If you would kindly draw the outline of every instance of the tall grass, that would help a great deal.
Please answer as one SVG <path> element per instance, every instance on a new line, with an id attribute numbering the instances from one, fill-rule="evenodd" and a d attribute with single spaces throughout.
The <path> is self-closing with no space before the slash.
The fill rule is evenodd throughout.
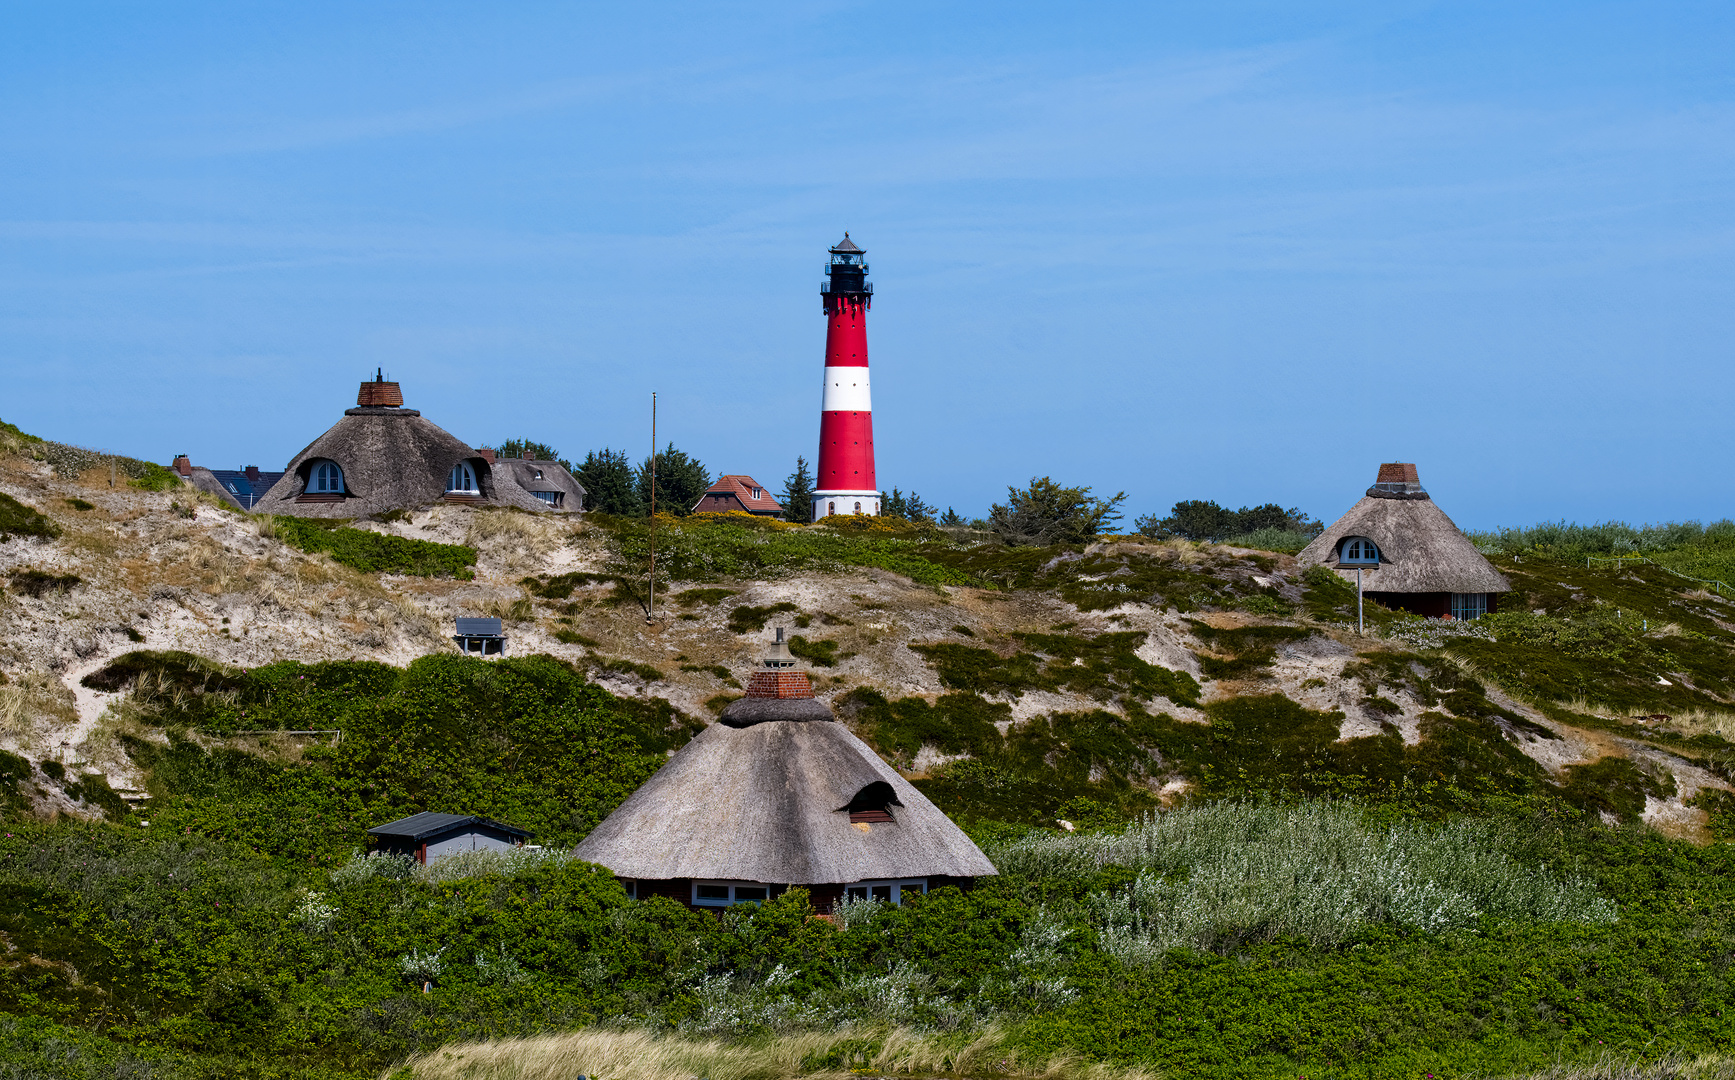
<path id="1" fill-rule="evenodd" d="M 1525 1076 L 1520 1080 L 1735 1080 L 1735 1060 L 1721 1055 L 1713 1055 L 1695 1059 L 1672 1056 L 1648 1062 L 1611 1057 L 1595 1063 L 1575 1065 L 1559 1065 Z"/>
<path id="2" fill-rule="evenodd" d="M 1067 1056 L 1022 1063 L 1006 1047 L 1006 1036 L 995 1027 L 970 1036 L 945 1038 L 899 1029 L 875 1031 L 844 1027 L 821 1033 L 797 1034 L 748 1043 L 692 1040 L 637 1031 L 585 1030 L 563 1034 L 448 1046 L 410 1058 L 405 1067 L 413 1080 L 568 1080 L 579 1075 L 637 1080 L 776 1080 L 799 1077 L 809 1080 L 843 1080 L 860 1075 L 910 1075 L 992 1076 L 1041 1080 L 1154 1080 L 1153 1074 L 1141 1070 L 1080 1062 Z"/>
<path id="3" fill-rule="evenodd" d="M 1118 834 L 1056 835 L 1037 833 L 989 853 L 1002 874 L 1037 879 L 1096 877 L 1106 866 L 1121 866 L 1137 873 L 1133 881 L 1117 891 L 1093 894 L 1089 902 L 1105 949 L 1123 962 L 1147 967 L 1175 947 L 1209 949 L 1290 936 L 1323 945 L 1342 941 L 1364 926 L 1385 923 L 1426 930 L 1473 926 L 1482 917 L 1606 923 L 1616 919 L 1614 904 L 1598 896 L 1588 882 L 1513 861 L 1489 824 L 1467 820 L 1440 826 L 1407 823 L 1373 827 L 1353 803 L 1318 801 L 1293 805 L 1224 802 L 1150 815 Z"/>
<path id="4" fill-rule="evenodd" d="M 1300 553 L 1318 534 L 1273 528 L 1265 528 L 1248 533 L 1226 538 L 1219 543 L 1228 546 L 1293 554 Z"/>
<path id="5" fill-rule="evenodd" d="M 1540 555 L 1565 561 L 1581 561 L 1587 556 L 1643 555 L 1666 567 L 1691 576 L 1721 580 L 1735 585 L 1735 521 L 1724 519 L 1707 524 L 1696 522 L 1673 522 L 1635 527 L 1622 522 L 1607 522 L 1584 525 L 1564 522 L 1544 523 L 1526 528 L 1510 528 L 1466 534 L 1484 554 Z"/>
<path id="6" fill-rule="evenodd" d="M 331 871 L 330 880 L 334 886 L 345 886 L 373 878 L 406 879 L 432 884 L 488 875 L 512 876 L 544 867 L 559 867 L 575 861 L 567 849 L 542 849 L 514 848 L 507 850 L 480 850 L 455 853 L 420 864 L 411 856 L 380 853 L 354 855 L 350 861 Z"/>

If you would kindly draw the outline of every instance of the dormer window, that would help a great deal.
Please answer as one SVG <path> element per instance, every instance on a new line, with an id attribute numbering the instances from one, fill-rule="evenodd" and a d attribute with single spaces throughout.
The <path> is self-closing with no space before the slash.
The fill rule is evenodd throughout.
<path id="1" fill-rule="evenodd" d="M 1348 538 L 1341 542 L 1339 560 L 1340 565 L 1355 566 L 1377 566 L 1380 561 L 1380 553 L 1374 542 L 1369 538 L 1356 536 Z"/>
<path id="2" fill-rule="evenodd" d="M 543 471 L 539 469 L 533 469 L 533 479 L 540 480 L 544 479 Z"/>
<path id="3" fill-rule="evenodd" d="M 310 472 L 306 492 L 313 494 L 341 494 L 346 490 L 341 469 L 335 462 L 327 460 L 315 462 Z"/>
<path id="4" fill-rule="evenodd" d="M 453 466 L 448 479 L 448 493 L 465 494 L 478 494 L 478 487 L 474 471 L 468 463 L 461 462 Z"/>
<path id="5" fill-rule="evenodd" d="M 763 490 L 758 487 L 754 487 L 751 492 L 751 497 L 756 500 L 763 498 Z"/>
<path id="6" fill-rule="evenodd" d="M 890 807 L 903 805 L 898 799 L 891 784 L 884 781 L 876 781 L 862 788 L 845 806 L 838 808 L 839 813 L 848 812 L 851 824 L 891 823 L 896 821 Z"/>

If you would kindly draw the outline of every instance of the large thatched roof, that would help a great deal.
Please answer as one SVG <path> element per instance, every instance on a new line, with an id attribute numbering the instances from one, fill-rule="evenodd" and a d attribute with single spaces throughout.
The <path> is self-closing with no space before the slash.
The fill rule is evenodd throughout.
<path id="1" fill-rule="evenodd" d="M 994 867 L 951 820 L 835 719 L 822 703 L 808 701 L 766 702 L 746 716 L 738 710 L 696 737 L 575 848 L 577 858 L 606 866 L 620 877 L 660 880 L 688 878 L 808 885 L 933 876 L 975 877 L 995 874 Z M 852 822 L 850 810 L 875 801 L 889 809 L 891 821 Z M 769 719 L 778 705 L 804 719 Z"/>
<path id="2" fill-rule="evenodd" d="M 1413 465 L 1382 465 L 1378 482 L 1346 513 L 1299 553 L 1296 561 L 1303 566 L 1321 564 L 1337 569 L 1342 539 L 1361 536 L 1372 539 L 1380 550 L 1379 568 L 1364 570 L 1364 588 L 1369 592 L 1406 593 L 1501 593 L 1511 591 L 1511 584 L 1474 547 L 1420 485 Z"/>
<path id="3" fill-rule="evenodd" d="M 559 510 L 581 511 L 584 489 L 558 463 L 512 459 L 492 460 L 492 453 L 475 449 L 421 416 L 420 410 L 364 402 L 387 399 L 378 391 L 389 387 L 396 401 L 396 383 L 362 383 L 361 405 L 347 410 L 338 422 L 291 460 L 281 480 L 255 506 L 257 512 L 319 517 L 352 518 L 427 505 L 446 497 L 449 474 L 458 462 L 467 462 L 481 489 L 469 502 L 545 512 L 558 506 L 533 494 L 536 490 L 560 495 Z M 341 498 L 307 499 L 308 478 L 318 461 L 333 460 L 342 469 L 344 492 Z"/>

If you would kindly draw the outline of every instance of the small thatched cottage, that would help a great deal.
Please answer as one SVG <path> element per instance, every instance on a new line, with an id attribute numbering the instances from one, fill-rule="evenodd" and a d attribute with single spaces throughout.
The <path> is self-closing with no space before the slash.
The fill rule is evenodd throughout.
<path id="1" fill-rule="evenodd" d="M 1352 581 L 1360 570 L 1364 594 L 1386 606 L 1432 617 L 1473 618 L 1497 609 L 1498 595 L 1511 591 L 1510 582 L 1483 557 L 1423 489 L 1414 463 L 1382 463 L 1376 480 L 1362 499 L 1297 555 L 1300 566 L 1326 565 Z"/>
<path id="2" fill-rule="evenodd" d="M 843 899 L 880 899 L 896 904 L 906 894 L 951 885 L 966 886 L 997 871 L 960 828 L 835 718 L 827 704 L 814 699 L 809 675 L 795 670 L 779 629 L 773 652 L 752 676 L 746 697 L 729 704 L 716 723 L 689 742 L 575 849 L 576 858 L 609 867 L 635 897 L 667 896 L 694 907 L 715 908 L 773 898 L 794 885 L 808 888 L 815 909 L 826 914 Z"/>
<path id="3" fill-rule="evenodd" d="M 582 511 L 585 489 L 557 462 L 497 457 L 493 450 L 472 448 L 420 415 L 418 410 L 404 408 L 400 385 L 381 378 L 361 384 L 357 407 L 348 409 L 343 418 L 294 458 L 279 481 L 252 507 L 258 512 L 312 517 L 355 518 L 445 501 L 478 506 L 510 506 L 533 511 Z"/>

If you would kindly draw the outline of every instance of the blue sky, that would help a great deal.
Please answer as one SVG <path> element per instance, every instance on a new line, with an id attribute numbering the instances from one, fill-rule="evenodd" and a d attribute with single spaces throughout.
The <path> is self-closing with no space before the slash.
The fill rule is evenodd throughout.
<path id="1" fill-rule="evenodd" d="M 1696 3 L 722 4 L 326 4 L 7 4 L 0 70 L 0 417 L 37 434 L 163 461 L 183 450 L 210 467 L 281 466 L 353 403 L 356 382 L 380 366 L 404 384 L 407 403 L 470 443 L 538 437 L 573 458 L 602 445 L 646 452 L 649 392 L 659 391 L 663 434 L 710 465 L 779 486 L 797 454 L 815 456 L 824 324 L 816 295 L 824 249 L 846 229 L 868 250 L 878 291 L 870 323 L 880 480 L 972 514 L 1036 473 L 1128 494 L 1131 513 L 1162 511 L 1180 498 L 1295 505 L 1330 519 L 1354 501 L 1383 460 L 1413 460 L 1443 507 L 1467 528 L 1566 519 L 1712 519 L 1730 515 L 1735 144 L 1735 8 Z"/>

